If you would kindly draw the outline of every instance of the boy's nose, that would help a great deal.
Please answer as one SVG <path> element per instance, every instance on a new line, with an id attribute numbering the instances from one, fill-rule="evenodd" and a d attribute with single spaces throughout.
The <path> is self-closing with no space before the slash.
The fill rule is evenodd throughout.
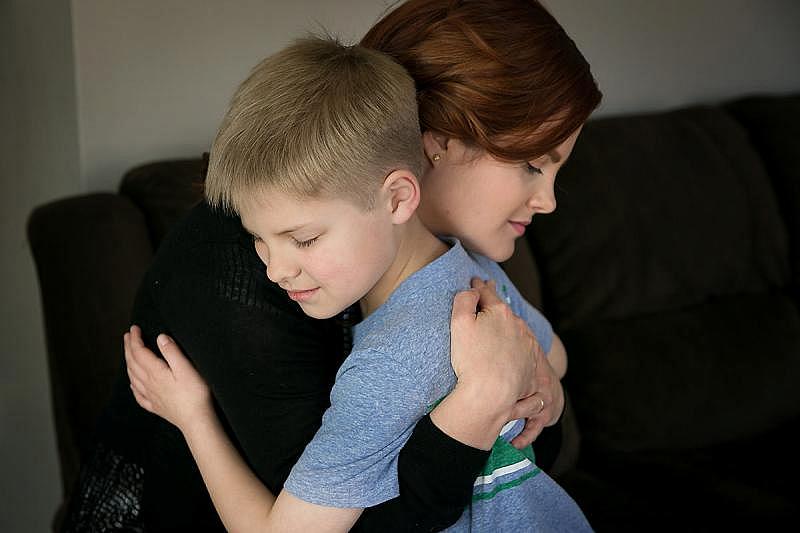
<path id="1" fill-rule="evenodd" d="M 294 262 L 285 260 L 278 260 L 273 256 L 267 264 L 267 277 L 275 283 L 280 283 L 293 278 L 300 274 L 299 266 Z"/>

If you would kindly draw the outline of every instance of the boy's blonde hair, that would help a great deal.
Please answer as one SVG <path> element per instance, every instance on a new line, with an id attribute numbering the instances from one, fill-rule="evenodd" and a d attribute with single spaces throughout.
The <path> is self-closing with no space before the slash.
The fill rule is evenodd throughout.
<path id="1" fill-rule="evenodd" d="M 419 176 L 424 165 L 414 82 L 404 68 L 384 54 L 357 46 L 346 46 L 331 38 L 308 37 L 297 41 L 258 64 L 237 90 L 211 148 L 205 190 L 206 197 L 211 205 L 238 213 L 247 201 L 272 188 L 299 198 L 332 197 L 348 199 L 367 209 L 373 208 L 374 195 L 387 175 L 394 170 L 405 169 Z"/>

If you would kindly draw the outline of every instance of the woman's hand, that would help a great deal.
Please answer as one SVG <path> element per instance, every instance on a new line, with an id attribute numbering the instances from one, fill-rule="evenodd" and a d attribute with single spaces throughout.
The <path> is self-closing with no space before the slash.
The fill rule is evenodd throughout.
<path id="1" fill-rule="evenodd" d="M 461 386 L 478 387 L 487 401 L 500 403 L 511 401 L 512 407 L 508 415 L 509 420 L 526 418 L 525 428 L 511 443 L 520 449 L 534 441 L 545 427 L 557 423 L 564 406 L 564 394 L 560 379 L 549 363 L 540 345 L 523 320 L 515 316 L 498 295 L 493 280 L 487 283 L 475 278 L 472 283 L 473 291 L 458 294 L 454 306 L 451 327 L 451 362 Z M 553 345 L 563 346 L 556 337 Z"/>
<path id="2" fill-rule="evenodd" d="M 486 388 L 493 395 L 513 403 L 522 398 L 527 398 L 537 392 L 535 375 L 540 358 L 532 357 L 533 352 L 541 350 L 537 341 L 523 320 L 513 314 L 510 307 L 497 295 L 494 281 L 484 282 L 478 279 L 472 279 L 473 290 L 460 293 L 455 297 L 451 325 L 451 363 L 459 384 Z"/>
<path id="3" fill-rule="evenodd" d="M 526 418 L 526 423 L 522 432 L 512 440 L 511 444 L 518 448 L 522 448 L 532 443 L 539 435 L 545 427 L 553 425 L 559 420 L 563 411 L 565 402 L 562 384 L 557 374 L 549 363 L 538 343 L 533 355 L 537 360 L 534 387 L 537 393 L 519 400 L 512 411 L 511 419 Z"/>
<path id="4" fill-rule="evenodd" d="M 215 416 L 210 392 L 206 383 L 171 338 L 164 334 L 158 335 L 157 344 L 165 360 L 160 359 L 144 345 L 138 326 L 132 326 L 129 333 L 124 334 L 125 359 L 132 390 L 138 404 L 146 410 L 167 420 L 185 433 L 189 424 L 205 420 L 210 416 Z"/>

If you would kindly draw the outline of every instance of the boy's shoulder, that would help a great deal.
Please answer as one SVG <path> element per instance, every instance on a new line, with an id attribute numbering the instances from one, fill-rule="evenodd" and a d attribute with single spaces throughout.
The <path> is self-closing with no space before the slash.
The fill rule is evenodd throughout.
<path id="1" fill-rule="evenodd" d="M 469 288 L 472 277 L 492 275 L 499 266 L 487 258 L 466 252 L 457 240 L 449 240 L 450 250 L 409 277 L 394 292 L 381 307 L 356 327 L 355 338 L 356 345 L 390 354 L 398 353 L 397 346 L 407 350 L 413 349 L 425 351 L 430 348 L 439 349 L 443 344 L 449 350 L 449 331 L 453 299 L 458 292 Z"/>

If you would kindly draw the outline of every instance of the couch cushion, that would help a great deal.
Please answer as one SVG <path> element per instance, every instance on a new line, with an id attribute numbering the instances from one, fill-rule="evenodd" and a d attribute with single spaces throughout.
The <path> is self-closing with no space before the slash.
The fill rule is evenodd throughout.
<path id="1" fill-rule="evenodd" d="M 786 524 L 797 523 L 800 518 L 800 508 L 797 504 L 796 485 L 800 472 L 800 461 L 793 459 L 800 444 L 800 434 L 795 430 L 800 419 L 794 419 L 779 427 L 755 437 L 701 449 L 631 453 L 584 454 L 578 469 L 561 478 L 559 482 L 582 507 L 598 531 L 666 532 L 689 531 L 785 531 Z"/>
<path id="2" fill-rule="evenodd" d="M 701 304 L 714 296 L 761 292 L 790 283 L 786 229 L 777 210 L 776 198 L 759 158 L 740 125 L 721 109 L 701 107 L 666 113 L 592 120 L 586 126 L 570 158 L 556 181 L 558 208 L 554 214 L 535 219 L 528 235 L 541 273 L 545 309 L 560 331 L 595 321 L 630 317 Z"/>
<path id="3" fill-rule="evenodd" d="M 784 294 L 763 294 L 720 297 L 690 308 L 627 319 L 601 322 L 571 329 L 562 335 L 571 357 L 565 387 L 570 391 L 578 424 L 583 435 L 585 449 L 601 449 L 625 452 L 666 449 L 687 449 L 717 444 L 774 427 L 791 417 L 800 416 L 800 314 L 793 300 Z"/>

